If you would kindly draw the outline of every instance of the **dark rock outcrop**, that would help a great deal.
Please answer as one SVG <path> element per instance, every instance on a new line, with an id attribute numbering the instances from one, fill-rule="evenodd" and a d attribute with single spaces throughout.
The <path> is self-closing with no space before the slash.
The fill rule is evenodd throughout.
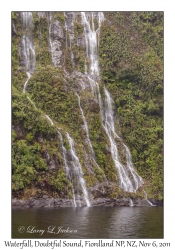
<path id="1" fill-rule="evenodd" d="M 98 113 L 100 112 L 100 108 L 98 102 L 96 100 L 92 99 L 88 99 L 88 103 L 89 109 L 91 112 Z"/>
<path id="2" fill-rule="evenodd" d="M 74 207 L 74 205 L 73 200 L 69 199 L 59 199 L 49 198 L 45 196 L 44 197 L 39 199 L 31 198 L 27 200 L 24 200 L 12 199 L 12 207 L 14 208 L 18 208 L 45 207 Z M 95 198 L 97 199 L 92 199 L 90 200 L 92 208 L 93 207 L 114 207 L 119 206 L 119 207 L 123 206 L 127 206 L 127 207 L 131 206 L 130 203 L 130 199 L 128 198 L 117 199 L 107 198 Z M 133 201 L 133 206 L 150 206 L 148 202 L 145 200 L 137 199 Z M 163 206 L 163 201 L 154 200 L 154 201 L 153 205 L 158 206 Z M 79 203 L 81 207 L 86 206 L 85 200 L 81 200 L 80 198 Z"/>

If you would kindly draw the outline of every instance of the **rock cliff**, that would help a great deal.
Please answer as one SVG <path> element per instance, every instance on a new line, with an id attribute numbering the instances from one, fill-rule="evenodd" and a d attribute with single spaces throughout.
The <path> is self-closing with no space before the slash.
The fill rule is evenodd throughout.
<path id="1" fill-rule="evenodd" d="M 161 12 L 150 12 L 146 13 L 138 12 L 114 12 L 110 13 L 92 12 L 12 12 L 12 19 L 12 153 L 12 192 L 14 206 L 52 206 L 60 206 L 62 200 L 64 206 L 74 206 L 107 204 L 111 206 L 122 205 L 129 205 L 131 198 L 136 205 L 143 205 L 146 191 L 153 204 L 161 204 L 163 198 L 162 131 L 163 96 L 162 91 L 162 62 L 162 42 L 163 17 Z"/>

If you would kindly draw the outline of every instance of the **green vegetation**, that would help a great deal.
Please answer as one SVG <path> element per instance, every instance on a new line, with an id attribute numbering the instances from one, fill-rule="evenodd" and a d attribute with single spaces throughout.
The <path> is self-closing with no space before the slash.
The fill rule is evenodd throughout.
<path id="1" fill-rule="evenodd" d="M 28 82 L 25 95 L 22 91 L 24 84 L 27 79 L 23 61 L 21 57 L 21 47 L 22 25 L 20 12 L 12 12 L 12 24 L 14 25 L 12 35 L 12 165 L 12 188 L 14 197 L 28 198 L 32 196 L 39 197 L 46 195 L 53 197 L 72 197 L 71 185 L 65 174 L 64 162 L 60 140 L 57 130 L 61 131 L 64 145 L 69 155 L 70 146 L 66 137 L 66 131 L 70 134 L 74 141 L 77 154 L 80 160 L 88 189 L 104 181 L 104 174 L 109 182 L 105 187 L 106 197 L 116 198 L 127 197 L 143 197 L 142 190 L 138 190 L 137 194 L 125 193 L 118 187 L 118 174 L 110 154 L 110 143 L 102 125 L 99 105 L 95 101 L 90 88 L 82 89 L 81 84 L 88 85 L 88 81 L 85 76 L 74 72 L 84 73 L 85 67 L 85 46 L 83 38 L 83 27 L 81 23 L 81 15 L 77 14 L 73 25 L 74 38 L 70 48 L 70 33 L 65 31 L 65 17 L 63 12 L 52 12 L 52 19 L 48 22 L 50 13 L 46 12 L 39 16 L 37 12 L 33 12 L 33 22 L 32 37 L 35 48 L 36 68 Z M 150 198 L 162 199 L 163 195 L 163 12 L 105 12 L 105 21 L 102 22 L 100 32 L 99 57 L 101 80 L 98 79 L 102 98 L 104 98 L 103 83 L 109 91 L 114 101 L 114 110 L 116 114 L 116 131 L 130 149 L 134 166 L 139 174 L 144 180 L 146 190 Z M 49 42 L 49 22 L 53 23 L 58 19 L 63 31 L 63 38 L 58 38 L 61 44 L 62 58 L 59 67 L 53 68 Z M 88 156 L 91 152 L 87 142 L 87 137 L 77 99 L 76 92 L 80 95 L 82 108 L 88 124 L 90 138 L 99 168 L 94 163 Z M 119 140 L 118 147 L 122 164 L 127 162 Z M 48 115 L 54 121 L 53 127 L 44 115 Z M 95 30 L 98 26 L 97 18 L 94 18 Z M 88 60 L 86 64 L 88 69 L 90 63 Z M 98 192 L 94 192 L 94 196 L 98 197 Z M 71 167 L 71 159 L 67 159 Z M 52 34 L 50 39 L 55 39 Z M 73 52 L 73 59 L 70 58 Z"/>
<path id="2" fill-rule="evenodd" d="M 144 178 L 146 187 L 148 185 L 148 192 L 151 197 L 161 199 L 163 194 L 163 59 L 163 12 L 119 12 L 108 13 L 107 11 L 106 16 L 107 21 L 102 23 L 100 41 L 100 60 L 101 76 L 108 88 L 114 99 L 120 126 L 121 136 L 130 148 L 133 158 L 133 163 L 140 175 Z M 110 20 L 111 26 L 107 25 Z"/>

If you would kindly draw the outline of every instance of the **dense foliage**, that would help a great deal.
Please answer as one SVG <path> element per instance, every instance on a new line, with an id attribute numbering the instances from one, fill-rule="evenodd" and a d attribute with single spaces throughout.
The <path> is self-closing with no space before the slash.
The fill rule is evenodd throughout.
<path id="1" fill-rule="evenodd" d="M 163 12 L 120 12 L 118 13 L 105 13 L 106 21 L 102 24 L 100 42 L 100 54 L 101 72 L 102 78 L 115 99 L 115 105 L 119 121 L 121 134 L 131 149 L 134 164 L 140 174 L 149 184 L 151 193 L 154 193 L 155 197 L 161 199 L 163 190 Z"/>
<path id="2" fill-rule="evenodd" d="M 71 50 L 65 45 L 70 43 L 70 38 L 66 32 L 64 26 L 65 18 L 62 12 L 54 12 L 52 22 L 58 20 L 63 28 L 62 48 L 64 59 L 59 67 L 53 68 L 48 38 L 49 34 L 48 20 L 49 12 L 39 18 L 37 13 L 33 11 L 33 39 L 35 47 L 36 63 L 36 68 L 27 85 L 27 93 L 22 93 L 24 83 L 27 79 L 24 66 L 21 62 L 19 46 L 21 42 L 21 16 L 19 12 L 12 12 L 12 19 L 13 28 L 12 37 L 12 163 L 12 187 L 14 196 L 25 198 L 33 196 L 40 197 L 45 194 L 51 197 L 72 197 L 71 186 L 65 175 L 63 158 L 61 150 L 61 143 L 57 131 L 58 127 L 61 129 L 65 148 L 70 149 L 65 133 L 66 130 L 74 139 L 77 153 L 81 163 L 88 188 L 104 181 L 104 174 L 107 178 L 109 185 L 105 187 L 106 195 L 110 197 L 122 197 L 127 196 L 118 186 L 116 182 L 117 174 L 109 150 L 110 144 L 101 124 L 101 118 L 98 105 L 93 101 L 92 93 L 88 90 L 82 91 L 81 82 L 86 80 L 82 74 L 74 74 L 75 70 L 84 74 L 85 52 L 83 46 L 79 46 L 78 42 L 73 44 L 71 49 L 74 55 L 74 62 L 70 59 Z M 101 23 L 99 48 L 100 78 L 99 83 L 103 97 L 102 85 L 105 84 L 114 99 L 114 109 L 116 113 L 116 129 L 131 150 L 134 165 L 140 175 L 144 179 L 146 191 L 151 198 L 162 199 L 163 195 L 163 12 L 104 12 L 105 20 Z M 90 137 L 97 161 L 101 169 L 96 167 L 92 161 L 86 159 L 85 155 L 89 153 L 84 126 L 75 91 L 81 96 L 81 104 L 88 123 Z M 77 18 L 74 23 L 74 35 L 77 41 L 83 37 L 83 28 L 80 14 L 77 14 Z M 47 114 L 55 122 L 52 127 L 45 115 Z M 94 193 L 95 198 L 100 194 Z M 92 165 L 92 169 L 89 169 L 88 165 Z M 129 196 L 135 197 L 136 193 Z M 143 195 L 138 191 L 137 195 Z M 86 66 L 89 67 L 89 61 Z"/>

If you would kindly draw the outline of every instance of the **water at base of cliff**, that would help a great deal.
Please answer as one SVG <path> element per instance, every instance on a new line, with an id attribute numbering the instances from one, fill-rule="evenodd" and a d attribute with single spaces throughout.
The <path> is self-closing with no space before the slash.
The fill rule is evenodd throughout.
<path id="1" fill-rule="evenodd" d="M 163 207 L 84 207 L 80 208 L 41 208 L 19 209 L 12 209 L 12 238 L 46 238 L 87 239 L 130 239 L 163 238 Z M 21 225 L 25 229 L 23 233 L 18 232 Z"/>

